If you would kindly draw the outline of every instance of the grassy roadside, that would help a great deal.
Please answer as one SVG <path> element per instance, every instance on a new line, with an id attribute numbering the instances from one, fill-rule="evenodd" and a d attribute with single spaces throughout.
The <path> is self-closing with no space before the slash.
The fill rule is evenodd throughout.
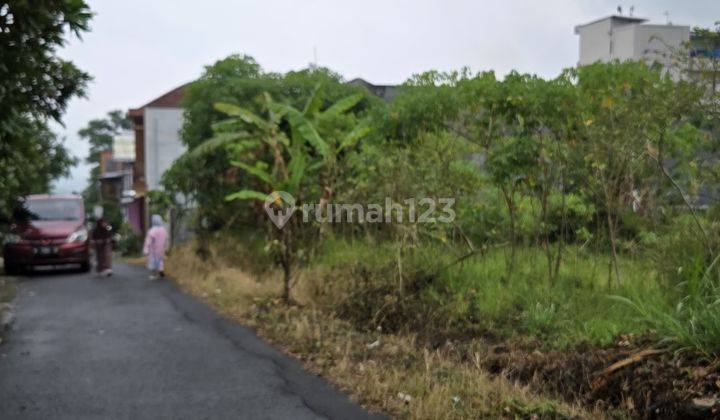
<path id="1" fill-rule="evenodd" d="M 179 282 L 184 290 L 199 297 L 222 313 L 257 330 L 260 335 L 301 360 L 308 368 L 329 379 L 354 399 L 370 409 L 388 413 L 395 417 L 426 419 L 450 418 L 515 417 L 593 418 L 602 417 L 600 410 L 590 412 L 578 406 L 533 391 L 530 386 L 488 373 L 484 366 L 488 348 L 480 342 L 459 345 L 449 340 L 440 346 L 428 347 L 413 334 L 358 329 L 349 322 L 339 319 L 313 302 L 315 283 L 307 279 L 313 271 L 304 272 L 294 291 L 296 305 L 285 307 L 277 299 L 282 284 L 275 274 L 252 275 L 228 262 L 221 253 L 214 252 L 209 261 L 203 262 L 196 257 L 191 244 L 174 250 L 166 262 L 167 273 Z"/>
<path id="2" fill-rule="evenodd" d="M 528 418 L 679 417 L 720 414 L 720 361 L 694 352 L 674 353 L 666 340 L 629 306 L 610 297 L 641 298 L 661 313 L 671 314 L 674 295 L 641 256 L 622 260 L 625 282 L 609 290 L 606 283 L 607 258 L 581 249 L 570 249 L 556 282 L 543 281 L 543 254 L 536 249 L 522 249 L 514 277 L 506 279 L 502 251 L 491 251 L 453 269 L 437 270 L 456 259 L 450 248 L 418 247 L 406 250 L 392 244 L 328 239 L 295 274 L 294 304 L 288 307 L 280 303 L 281 280 L 254 237 L 214 236 L 207 260 L 198 259 L 194 243 L 172 250 L 165 269 L 189 293 L 194 294 L 229 317 L 256 329 L 261 336 L 302 360 L 308 368 L 329 379 L 366 407 L 402 418 Z"/>
<path id="3" fill-rule="evenodd" d="M 12 277 L 0 274 L 0 345 L 4 340 L 4 330 L 3 319 L 10 310 L 10 303 L 17 293 L 17 287 Z"/>
<path id="4" fill-rule="evenodd" d="M 580 248 L 569 249 L 556 282 L 544 281 L 543 255 L 538 249 L 519 249 L 519 263 L 512 279 L 505 278 L 503 250 L 489 251 L 451 269 L 448 264 L 457 258 L 451 247 L 401 247 L 395 244 L 328 238 L 295 273 L 292 306 L 281 304 L 281 274 L 274 269 L 257 236 L 214 235 L 206 259 L 199 259 L 196 244 L 188 243 L 173 250 L 166 263 L 166 271 L 186 290 L 227 316 L 254 328 L 261 336 L 301 360 L 310 369 L 327 378 L 366 407 L 402 418 L 597 418 L 710 416 L 720 412 L 720 360 L 694 351 L 676 352 L 660 330 L 656 330 L 629 305 L 617 301 L 617 297 L 641 299 L 660 313 L 671 314 L 675 294 L 642 255 L 627 255 L 621 263 L 625 281 L 609 290 L 606 280 L 608 257 Z"/>

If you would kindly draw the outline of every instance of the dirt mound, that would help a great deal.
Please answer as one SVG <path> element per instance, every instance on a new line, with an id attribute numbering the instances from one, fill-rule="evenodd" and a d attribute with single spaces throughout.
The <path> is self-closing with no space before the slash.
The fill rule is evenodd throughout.
<path id="1" fill-rule="evenodd" d="M 609 411 L 621 410 L 634 417 L 651 418 L 720 418 L 720 359 L 711 361 L 690 355 L 675 355 L 670 352 L 651 347 L 649 339 L 639 340 L 626 336 L 620 338 L 616 344 L 607 348 L 581 348 L 564 351 L 541 351 L 538 346 L 511 347 L 500 345 L 491 348 L 484 363 L 486 369 L 494 373 L 527 383 L 539 390 L 553 394 L 570 401 L 575 401 Z"/>

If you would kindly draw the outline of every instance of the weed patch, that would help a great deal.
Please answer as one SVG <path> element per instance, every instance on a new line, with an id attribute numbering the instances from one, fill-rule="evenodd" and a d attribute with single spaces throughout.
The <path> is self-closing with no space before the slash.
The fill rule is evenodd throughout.
<path id="1" fill-rule="evenodd" d="M 503 272 L 502 256 L 491 253 L 452 269 L 437 270 L 455 258 L 452 254 L 430 260 L 426 256 L 439 250 L 423 249 L 399 254 L 389 245 L 360 246 L 336 242 L 331 250 L 319 254 L 314 262 L 300 271 L 293 294 L 295 304 L 286 307 L 279 299 L 283 286 L 279 272 L 265 271 L 261 277 L 248 274 L 226 253 L 211 252 L 210 260 L 201 262 L 190 245 L 174 250 L 167 263 L 169 273 L 186 289 L 231 317 L 255 328 L 261 336 L 299 358 L 311 369 L 324 376 L 369 408 L 408 418 L 528 417 L 557 418 L 689 416 L 715 413 L 714 399 L 720 383 L 719 365 L 694 353 L 677 354 L 659 345 L 659 337 L 632 307 L 611 297 L 592 266 L 579 267 L 567 262 L 555 284 L 535 281 L 534 270 L 541 270 L 542 256 L 530 250 L 523 251 L 526 263 L 518 266 L 518 274 L 508 280 L 491 276 Z M 612 291 L 629 296 L 643 294 L 660 308 L 664 298 L 639 261 L 622 261 L 628 282 Z M 704 399 L 713 403 L 697 412 L 691 401 Z M 584 263 L 598 256 L 580 256 L 574 264 Z"/>
<path id="2" fill-rule="evenodd" d="M 547 397 L 535 392 L 528 386 L 501 376 L 489 374 L 482 365 L 484 347 L 479 345 L 474 349 L 459 347 L 449 342 L 435 348 L 423 346 L 416 334 L 392 333 L 367 328 L 359 329 L 351 322 L 340 319 L 312 302 L 312 292 L 317 291 L 318 283 L 309 279 L 313 271 L 305 271 L 294 296 L 297 305 L 284 306 L 278 298 L 282 283 L 279 276 L 271 273 L 259 280 L 236 268 L 229 267 L 221 255 L 215 253 L 207 263 L 198 260 L 191 244 L 173 251 L 166 264 L 167 272 L 187 291 L 197 296 L 223 313 L 255 329 L 263 338 L 279 346 L 302 361 L 306 367 L 327 378 L 357 401 L 368 408 L 404 418 L 433 419 L 500 417 L 516 418 L 536 415 L 554 418 L 596 417 L 602 414 L 584 410 L 576 404 Z"/>

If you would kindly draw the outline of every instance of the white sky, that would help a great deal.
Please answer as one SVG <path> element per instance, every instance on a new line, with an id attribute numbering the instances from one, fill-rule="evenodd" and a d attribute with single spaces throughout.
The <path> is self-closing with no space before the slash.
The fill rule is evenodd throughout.
<path id="1" fill-rule="evenodd" d="M 284 71 L 306 67 L 313 59 L 313 48 L 317 49 L 318 64 L 339 72 L 347 79 L 362 77 L 370 82 L 384 84 L 400 83 L 413 74 L 427 70 L 452 70 L 467 66 L 476 71 L 494 69 L 500 76 L 513 69 L 553 78 L 564 68 L 576 64 L 578 43 L 573 26 L 612 14 L 620 3 L 626 15 L 631 4 L 635 5 L 635 16 L 648 18 L 655 22 L 666 22 L 665 10 L 674 24 L 711 27 L 720 17 L 720 0 L 682 1 L 658 0 L 611 1 L 567 0 L 520 1 L 424 0 L 307 0 L 203 1 L 153 0 L 90 1 L 90 6 L 95 15 L 82 41 L 72 40 L 60 54 L 94 76 L 86 98 L 73 100 L 64 118 L 65 127 L 55 127 L 72 152 L 82 160 L 87 154 L 88 146 L 76 134 L 90 119 L 103 117 L 108 110 L 137 107 L 175 87 L 198 77 L 204 66 L 233 53 L 252 55 L 268 71 Z M 81 161 L 69 178 L 58 181 L 55 190 L 62 193 L 83 190 L 90 169 Z"/>

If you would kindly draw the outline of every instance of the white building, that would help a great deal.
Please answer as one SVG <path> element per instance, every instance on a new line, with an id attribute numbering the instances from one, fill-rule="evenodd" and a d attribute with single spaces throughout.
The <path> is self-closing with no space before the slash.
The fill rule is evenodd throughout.
<path id="1" fill-rule="evenodd" d="M 182 143 L 180 133 L 183 123 L 183 110 L 181 106 L 181 102 L 186 84 L 176 88 L 153 100 L 141 107 L 129 110 L 128 116 L 133 122 L 135 153 L 135 159 L 133 167 L 133 187 L 132 194 L 133 202 L 128 205 L 128 218 L 133 229 L 140 232 L 145 230 L 149 219 L 146 197 L 148 191 L 161 189 L 160 182 L 163 174 L 172 164 L 179 157 L 186 151 L 186 146 Z"/>
<path id="2" fill-rule="evenodd" d="M 630 60 L 645 60 L 650 63 L 655 62 L 662 63 L 666 68 L 670 65 L 671 53 L 679 49 L 690 40 L 690 27 L 668 24 L 648 24 L 646 19 L 618 15 L 614 15 L 575 27 L 575 34 L 579 35 L 579 65 L 587 65 L 597 61 L 608 62 L 616 59 L 621 61 Z"/>
<path id="3" fill-rule="evenodd" d="M 173 108 L 147 107 L 145 111 L 144 119 L 145 123 L 145 169 L 146 183 L 148 190 L 155 190 L 160 189 L 160 181 L 163 174 L 172 164 L 175 160 L 185 152 L 186 147 L 179 138 L 183 123 L 183 108 Z"/>

